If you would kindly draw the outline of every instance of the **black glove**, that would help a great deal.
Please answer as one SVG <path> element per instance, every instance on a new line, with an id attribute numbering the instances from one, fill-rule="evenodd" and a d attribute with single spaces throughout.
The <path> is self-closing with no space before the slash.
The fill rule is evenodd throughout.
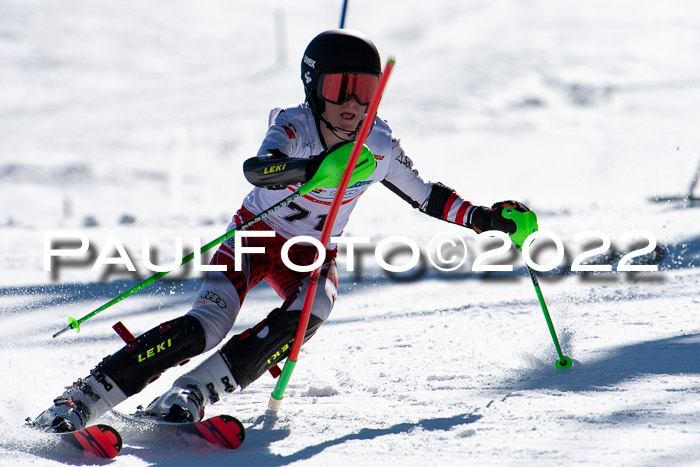
<path id="1" fill-rule="evenodd" d="M 307 163 L 305 173 L 306 181 L 310 180 L 315 175 L 326 156 L 328 152 L 324 152 L 320 154 L 315 156 L 310 156 Z"/>
<path id="2" fill-rule="evenodd" d="M 531 209 L 519 202 L 511 200 L 498 202 L 493 204 L 491 208 L 481 206 L 476 208 L 472 215 L 470 227 L 478 233 L 490 230 L 498 230 L 510 235 L 514 233 L 517 228 L 516 224 L 512 220 L 505 218 L 501 214 L 504 208 L 510 207 L 520 212 L 527 212 Z"/>
<path id="3" fill-rule="evenodd" d="M 315 175 L 318 170 L 320 166 L 327 156 L 338 148 L 348 143 L 346 142 L 340 142 L 335 144 L 318 155 L 310 157 L 307 164 L 306 169 L 306 181 L 310 180 Z"/>

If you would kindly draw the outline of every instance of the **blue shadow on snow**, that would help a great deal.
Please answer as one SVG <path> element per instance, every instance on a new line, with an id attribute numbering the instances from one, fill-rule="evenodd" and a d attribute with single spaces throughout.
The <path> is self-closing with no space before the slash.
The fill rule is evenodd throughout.
<path id="1" fill-rule="evenodd" d="M 544 371 L 540 368 L 527 375 L 515 385 L 517 389 L 551 389 L 567 391 L 612 390 L 622 383 L 649 375 L 679 375 L 700 374 L 700 333 L 695 333 L 636 343 L 615 348 L 599 358 L 581 363 L 576 362 L 572 370 L 555 370 L 553 361 L 551 371 Z"/>

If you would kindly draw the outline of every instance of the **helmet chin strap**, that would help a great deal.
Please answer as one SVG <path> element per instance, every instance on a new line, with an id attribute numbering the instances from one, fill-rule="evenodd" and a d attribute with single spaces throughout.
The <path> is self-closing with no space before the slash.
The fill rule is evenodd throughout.
<path id="1" fill-rule="evenodd" d="M 333 125 L 325 118 L 322 115 L 315 107 L 314 105 L 311 105 L 311 99 L 307 98 L 306 103 L 309 107 L 316 118 L 323 122 L 327 129 L 334 135 L 341 140 L 346 142 L 350 142 L 354 141 L 356 136 L 363 121 L 365 116 L 359 121 L 355 129 L 351 131 L 347 131 L 339 128 Z"/>
<path id="2" fill-rule="evenodd" d="M 354 141 L 354 137 L 358 132 L 363 120 L 364 120 L 364 116 L 353 131 L 347 131 L 339 128 L 333 125 L 325 118 L 321 114 L 314 106 L 310 105 L 310 103 L 307 99 L 307 104 L 316 118 L 323 122 L 327 129 L 334 135 L 341 140 L 346 142 L 350 142 Z"/>
<path id="3" fill-rule="evenodd" d="M 349 131 L 343 130 L 333 125 L 326 119 L 323 116 L 319 115 L 319 118 L 325 125 L 335 136 L 344 141 L 349 142 L 354 141 L 355 137 L 364 118 L 361 120 L 353 131 Z"/>

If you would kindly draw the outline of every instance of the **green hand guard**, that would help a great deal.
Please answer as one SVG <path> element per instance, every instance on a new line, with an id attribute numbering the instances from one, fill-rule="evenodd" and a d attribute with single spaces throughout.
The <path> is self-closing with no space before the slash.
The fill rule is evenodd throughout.
<path id="1" fill-rule="evenodd" d="M 317 188 L 337 188 L 341 180 L 355 143 L 353 142 L 348 142 L 328 154 L 321 164 L 315 175 L 307 182 L 300 187 L 301 194 L 304 195 Z M 373 154 L 366 145 L 363 145 L 357 164 L 353 172 L 348 186 L 367 179 L 373 174 L 376 164 Z"/>
<path id="2" fill-rule="evenodd" d="M 512 220 L 516 225 L 516 231 L 512 234 L 510 234 L 510 238 L 520 251 L 525 241 L 529 235 L 538 230 L 537 219 L 535 211 L 521 212 L 511 207 L 505 207 L 501 214 L 504 218 Z"/>

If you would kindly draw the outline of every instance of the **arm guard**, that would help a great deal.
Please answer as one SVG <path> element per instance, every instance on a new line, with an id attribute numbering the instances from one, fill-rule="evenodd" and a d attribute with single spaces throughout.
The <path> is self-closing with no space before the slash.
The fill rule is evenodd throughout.
<path id="1" fill-rule="evenodd" d="M 310 165 L 313 165 L 310 159 L 291 158 L 278 152 L 277 154 L 258 156 L 246 160 L 243 165 L 244 174 L 247 180 L 252 184 L 258 187 L 276 189 L 280 189 L 296 183 L 303 183 L 309 180 Z"/>
<path id="2" fill-rule="evenodd" d="M 473 229 L 478 233 L 491 228 L 488 222 L 488 208 L 473 205 L 469 202 L 464 200 L 459 197 L 454 190 L 438 182 L 432 185 L 431 191 L 427 201 L 424 205 L 420 207 L 420 211 L 437 218 Z"/>
<path id="3" fill-rule="evenodd" d="M 420 207 L 420 211 L 429 215 L 440 219 L 444 219 L 444 210 L 450 196 L 454 194 L 455 190 L 444 185 L 440 182 L 433 184 L 427 201 L 424 205 Z"/>

